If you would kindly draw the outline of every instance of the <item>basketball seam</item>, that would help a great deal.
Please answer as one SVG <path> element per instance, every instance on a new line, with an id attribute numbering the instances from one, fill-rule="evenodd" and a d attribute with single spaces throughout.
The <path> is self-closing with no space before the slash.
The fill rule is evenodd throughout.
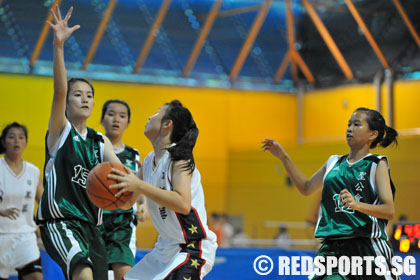
<path id="1" fill-rule="evenodd" d="M 97 175 L 95 170 L 93 170 L 93 173 L 97 179 L 106 190 L 109 193 L 114 197 L 116 198 L 115 203 L 118 201 L 119 201 L 125 204 L 126 202 L 120 199 L 120 197 L 125 196 L 127 196 L 123 194 L 125 193 L 122 194 L 118 197 L 116 197 L 112 191 L 105 185 Z M 114 167 L 111 162 L 108 162 L 109 166 L 110 164 L 112 168 Z"/>

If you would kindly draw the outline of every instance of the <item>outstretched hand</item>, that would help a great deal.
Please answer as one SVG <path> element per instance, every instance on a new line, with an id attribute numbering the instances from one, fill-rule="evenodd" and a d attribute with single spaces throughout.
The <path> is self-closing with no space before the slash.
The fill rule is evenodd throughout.
<path id="1" fill-rule="evenodd" d="M 113 168 L 112 169 L 112 173 L 108 174 L 108 179 L 113 179 L 117 181 L 117 184 L 115 184 L 108 187 L 111 189 L 119 189 L 119 191 L 115 194 L 116 198 L 125 192 L 139 192 L 140 190 L 139 184 L 142 182 L 136 175 L 135 173 L 130 170 L 131 169 L 126 168 L 127 173 L 124 172 L 120 170 Z"/>
<path id="2" fill-rule="evenodd" d="M 57 4 L 56 8 L 56 12 L 54 12 L 54 9 L 51 9 L 51 13 L 53 17 L 55 24 L 51 22 L 47 21 L 46 23 L 50 25 L 54 32 L 54 40 L 57 44 L 61 46 L 65 44 L 64 43 L 71 35 L 74 31 L 80 28 L 80 25 L 76 25 L 72 27 L 68 27 L 68 22 L 71 16 L 74 7 L 70 7 L 64 19 L 62 19 L 61 13 L 59 8 Z"/>
<path id="3" fill-rule="evenodd" d="M 280 159 L 284 157 L 286 154 L 285 150 L 283 148 L 278 142 L 271 138 L 267 138 L 262 141 L 263 146 L 262 147 L 264 151 L 268 150 L 269 151 L 275 156 Z"/>

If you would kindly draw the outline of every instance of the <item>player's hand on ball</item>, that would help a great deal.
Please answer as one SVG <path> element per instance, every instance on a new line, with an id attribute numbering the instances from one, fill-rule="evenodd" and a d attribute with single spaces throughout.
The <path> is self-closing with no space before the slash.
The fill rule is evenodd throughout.
<path id="1" fill-rule="evenodd" d="M 281 159 L 281 158 L 285 156 L 286 154 L 283 148 L 278 142 L 271 138 L 267 138 L 262 141 L 263 147 L 262 145 L 262 149 L 265 151 L 267 150 L 269 151 L 275 156 Z"/>
<path id="2" fill-rule="evenodd" d="M 126 168 L 128 173 L 125 173 L 117 169 L 113 168 L 112 169 L 112 173 L 108 174 L 108 178 L 116 180 L 119 183 L 109 186 L 110 189 L 119 189 L 119 191 L 114 195 L 117 197 L 123 193 L 126 192 L 139 192 L 140 190 L 140 185 L 142 181 L 132 172 L 127 168 Z"/>

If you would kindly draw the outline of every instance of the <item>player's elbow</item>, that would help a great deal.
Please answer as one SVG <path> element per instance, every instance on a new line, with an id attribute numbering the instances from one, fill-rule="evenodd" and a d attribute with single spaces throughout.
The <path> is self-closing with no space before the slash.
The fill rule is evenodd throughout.
<path id="1" fill-rule="evenodd" d="M 389 210 L 387 219 L 390 220 L 392 220 L 394 218 L 395 214 L 395 210 L 393 205 L 391 205 L 390 210 Z"/>
<path id="2" fill-rule="evenodd" d="M 191 204 L 189 203 L 183 203 L 185 204 L 181 205 L 178 212 L 183 215 L 188 215 L 190 213 L 191 209 Z"/>

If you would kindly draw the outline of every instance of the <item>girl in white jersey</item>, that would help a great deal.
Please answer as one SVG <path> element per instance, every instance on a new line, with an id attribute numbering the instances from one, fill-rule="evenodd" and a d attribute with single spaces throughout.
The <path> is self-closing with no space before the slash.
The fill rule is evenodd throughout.
<path id="1" fill-rule="evenodd" d="M 159 233 L 159 237 L 154 249 L 148 254 L 124 276 L 124 280 L 166 280 L 202 279 L 210 271 L 214 263 L 215 253 L 217 247 L 215 234 L 208 229 L 203 192 L 199 171 L 195 167 L 192 151 L 195 145 L 198 134 L 198 130 L 191 114 L 177 99 L 162 106 L 156 114 L 150 117 L 145 128 L 145 134 L 155 149 L 145 159 L 138 178 L 133 174 L 125 174 L 114 169 L 115 175 L 107 175 L 120 182 L 110 188 L 121 188 L 120 193 L 127 191 L 135 192 L 132 199 L 124 208 L 129 208 L 134 204 L 139 195 L 143 194 L 146 196 L 149 213 L 155 226 Z"/>
<path id="2" fill-rule="evenodd" d="M 8 279 L 9 275 L 16 269 L 18 272 L 19 279 L 30 280 L 42 280 L 42 271 L 40 253 L 37 243 L 37 238 L 35 233 L 36 227 L 34 220 L 34 201 L 39 202 L 42 192 L 42 182 L 40 179 L 40 170 L 34 165 L 22 159 L 22 155 L 27 143 L 27 131 L 26 127 L 14 122 L 5 127 L 0 138 L 0 154 L 5 153 L 4 157 L 0 158 L 0 280 Z"/>

